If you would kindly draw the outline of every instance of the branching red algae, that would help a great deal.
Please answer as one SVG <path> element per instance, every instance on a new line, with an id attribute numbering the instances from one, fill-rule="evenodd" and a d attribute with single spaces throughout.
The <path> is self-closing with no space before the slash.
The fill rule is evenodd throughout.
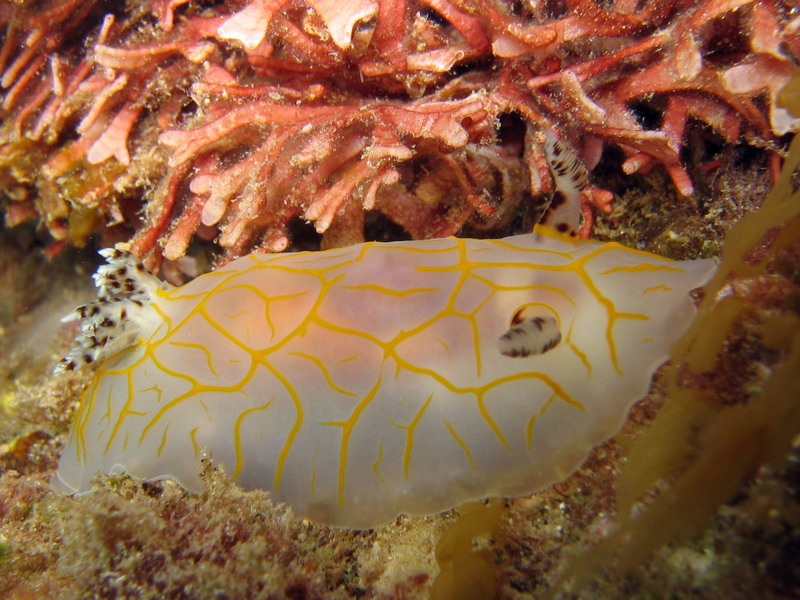
<path id="1" fill-rule="evenodd" d="M 588 168 L 595 168 L 609 145 L 622 150 L 626 176 L 663 166 L 680 195 L 695 191 L 681 151 L 697 122 L 705 125 L 727 146 L 741 142 L 779 152 L 778 138 L 799 125 L 774 102 L 778 88 L 789 79 L 800 43 L 790 4 L 774 0 L 653 0 L 640 4 L 570 0 L 564 3 L 516 4 L 492 0 L 369 0 L 335 3 L 308 0 L 201 3 L 150 0 L 119 5 L 101 1 L 52 0 L 15 4 L 1 1 L 0 85 L 5 90 L 0 108 L 0 182 L 8 225 L 38 218 L 56 240 L 51 254 L 68 243 L 83 244 L 92 231 L 101 231 L 109 241 L 130 240 L 131 250 L 155 268 L 163 257 L 177 260 L 194 239 L 214 240 L 226 259 L 254 250 L 281 251 L 289 246 L 298 221 L 311 221 L 327 247 L 363 240 L 377 214 L 415 238 L 451 235 L 461 230 L 500 231 L 529 211 L 529 198 L 549 195 L 553 188 L 542 145 L 545 133 L 554 129 L 577 149 Z M 589 231 L 593 210 L 609 210 L 612 191 L 589 187 L 583 197 Z"/>

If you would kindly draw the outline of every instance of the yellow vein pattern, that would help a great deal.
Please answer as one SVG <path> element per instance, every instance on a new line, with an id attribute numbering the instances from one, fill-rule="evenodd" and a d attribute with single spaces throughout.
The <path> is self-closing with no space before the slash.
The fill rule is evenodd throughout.
<path id="1" fill-rule="evenodd" d="M 247 256 L 180 288 L 161 290 L 135 313 L 136 341 L 104 360 L 83 396 L 59 470 L 60 483 L 72 491 L 86 490 L 95 471 L 123 467 L 138 478 L 172 477 L 191 490 L 201 490 L 197 459 L 204 448 L 243 486 L 266 488 L 302 516 L 338 526 L 371 527 L 404 512 L 422 514 L 443 510 L 464 501 L 491 495 L 522 495 L 549 485 L 577 467 L 589 449 L 617 431 L 631 405 L 646 392 L 651 376 L 695 310 L 687 292 L 703 283 L 713 268 L 711 261 L 676 262 L 614 244 L 570 240 L 546 229 L 532 234 L 497 240 L 446 239 L 385 244 L 371 243 L 326 252 Z M 521 307 L 556 319 L 562 342 L 544 353 L 515 358 L 499 352 L 498 342 Z"/>

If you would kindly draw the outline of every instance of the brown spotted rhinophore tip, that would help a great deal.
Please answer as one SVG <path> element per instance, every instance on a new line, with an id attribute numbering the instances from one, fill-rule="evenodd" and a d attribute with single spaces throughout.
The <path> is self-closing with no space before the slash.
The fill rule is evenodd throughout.
<path id="1" fill-rule="evenodd" d="M 544 152 L 550 168 L 554 183 L 554 191 L 549 204 L 541 220 L 541 224 L 555 229 L 561 233 L 576 237 L 581 226 L 582 202 L 581 193 L 589 186 L 588 172 L 573 149 L 569 148 L 564 142 L 557 137 L 554 131 L 550 128 L 545 134 Z"/>

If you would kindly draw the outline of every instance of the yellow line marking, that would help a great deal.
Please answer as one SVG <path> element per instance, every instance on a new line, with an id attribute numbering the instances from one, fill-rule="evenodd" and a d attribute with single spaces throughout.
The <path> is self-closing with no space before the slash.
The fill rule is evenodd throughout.
<path id="1" fill-rule="evenodd" d="M 242 452 L 241 425 L 246 417 L 255 412 L 265 410 L 271 405 L 274 400 L 274 395 L 271 399 L 261 406 L 252 407 L 241 412 L 237 418 L 234 427 L 234 439 L 236 460 L 234 470 L 232 476 L 233 481 L 237 479 L 243 468 L 244 461 Z"/>
<path id="2" fill-rule="evenodd" d="M 451 423 L 442 417 L 441 419 L 448 429 L 449 432 L 461 448 L 473 471 L 477 471 L 477 468 L 470 450 L 468 446 Z"/>
<path id="3" fill-rule="evenodd" d="M 648 263 L 641 263 L 643 264 L 634 265 L 620 266 L 614 267 L 600 273 L 600 275 L 607 275 L 622 272 L 636 272 L 659 271 L 686 272 L 684 269 L 676 267 L 664 265 L 655 265 Z"/>
<path id="4" fill-rule="evenodd" d="M 164 390 L 160 389 L 157 385 L 154 384 L 154 385 L 148 388 L 143 388 L 137 391 L 141 392 L 145 392 L 152 391 L 156 392 L 157 396 L 157 403 L 161 403 L 162 399 L 162 395 Z"/>
<path id="5" fill-rule="evenodd" d="M 409 476 L 410 464 L 414 441 L 414 432 L 430 403 L 433 398 L 433 394 L 431 394 L 419 410 L 410 423 L 406 426 L 400 425 L 392 421 L 392 424 L 406 431 L 406 440 L 403 458 L 403 467 L 404 479 L 408 480 Z"/>
<path id="6" fill-rule="evenodd" d="M 382 485 L 386 485 L 383 477 L 380 472 L 379 467 L 383 460 L 384 456 L 384 443 L 382 439 L 381 440 L 379 448 L 378 457 L 372 465 L 372 470 L 378 478 Z"/>
<path id="7" fill-rule="evenodd" d="M 193 448 L 195 458 L 199 458 L 200 454 L 200 450 L 199 445 L 196 438 L 197 431 L 199 430 L 199 426 L 192 428 L 189 433 Z"/>
<path id="8" fill-rule="evenodd" d="M 411 288 L 403 290 L 398 290 L 385 287 L 374 283 L 369 284 L 355 285 L 342 285 L 343 288 L 354 290 L 367 290 L 398 297 L 405 297 L 413 294 L 440 291 L 440 288 Z"/>
<path id="9" fill-rule="evenodd" d="M 347 390 L 335 384 L 324 362 L 319 358 L 305 353 L 297 352 L 290 352 L 287 354 L 305 358 L 318 366 L 326 382 L 330 388 L 342 394 L 357 397 L 356 393 Z"/>
<path id="10" fill-rule="evenodd" d="M 371 389 L 358 404 L 353 411 L 347 421 L 339 421 L 321 422 L 323 425 L 336 426 L 342 427 L 342 439 L 340 449 L 340 455 L 338 479 L 338 489 L 337 500 L 340 505 L 344 504 L 345 479 L 350 437 L 359 417 L 366 408 L 372 402 L 380 387 L 381 383 L 381 379 L 379 376 L 376 382 Z"/>
<path id="11" fill-rule="evenodd" d="M 535 421 L 538 415 L 535 412 L 530 418 L 525 428 L 526 446 L 529 451 L 532 446 L 533 438 L 532 438 Z"/>
<path id="12" fill-rule="evenodd" d="M 647 288 L 643 290 L 642 295 L 644 295 L 656 291 L 662 291 L 667 292 L 672 291 L 673 288 L 663 284 Z"/>
<path id="13" fill-rule="evenodd" d="M 162 436 L 161 442 L 158 448 L 157 452 L 157 456 L 160 457 L 167 440 L 168 431 L 171 423 L 167 423 L 163 431 Z"/>
<path id="14" fill-rule="evenodd" d="M 592 367 L 588 359 L 587 354 L 581 351 L 578 347 L 572 340 L 572 335 L 574 324 L 574 320 L 570 325 L 570 327 L 565 340 L 566 345 L 570 348 L 581 361 L 587 369 L 587 375 L 591 377 L 592 371 Z"/>

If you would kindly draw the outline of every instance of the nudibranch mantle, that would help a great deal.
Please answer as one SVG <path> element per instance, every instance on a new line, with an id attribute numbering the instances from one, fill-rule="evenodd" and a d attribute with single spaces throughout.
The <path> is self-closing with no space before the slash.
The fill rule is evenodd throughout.
<path id="1" fill-rule="evenodd" d="M 646 394 L 652 374 L 695 313 L 688 291 L 705 283 L 715 267 L 711 260 L 677 262 L 617 245 L 571 239 L 541 227 L 536 233 L 496 240 L 455 239 L 363 244 L 321 252 L 246 256 L 175 289 L 146 273 L 131 255 L 104 250 L 109 262 L 96 275 L 101 300 L 77 310 L 71 318 L 83 318 L 80 343 L 58 366 L 61 371 L 96 358 L 102 362 L 82 399 L 54 483 L 68 493 L 87 491 L 95 472 L 124 473 L 145 480 L 172 478 L 190 491 L 202 490 L 197 460 L 205 448 L 242 487 L 267 489 L 302 517 L 335 526 L 367 529 L 403 514 L 433 514 L 474 498 L 526 495 L 565 478 L 579 466 L 593 447 L 619 431 L 631 405 Z"/>

